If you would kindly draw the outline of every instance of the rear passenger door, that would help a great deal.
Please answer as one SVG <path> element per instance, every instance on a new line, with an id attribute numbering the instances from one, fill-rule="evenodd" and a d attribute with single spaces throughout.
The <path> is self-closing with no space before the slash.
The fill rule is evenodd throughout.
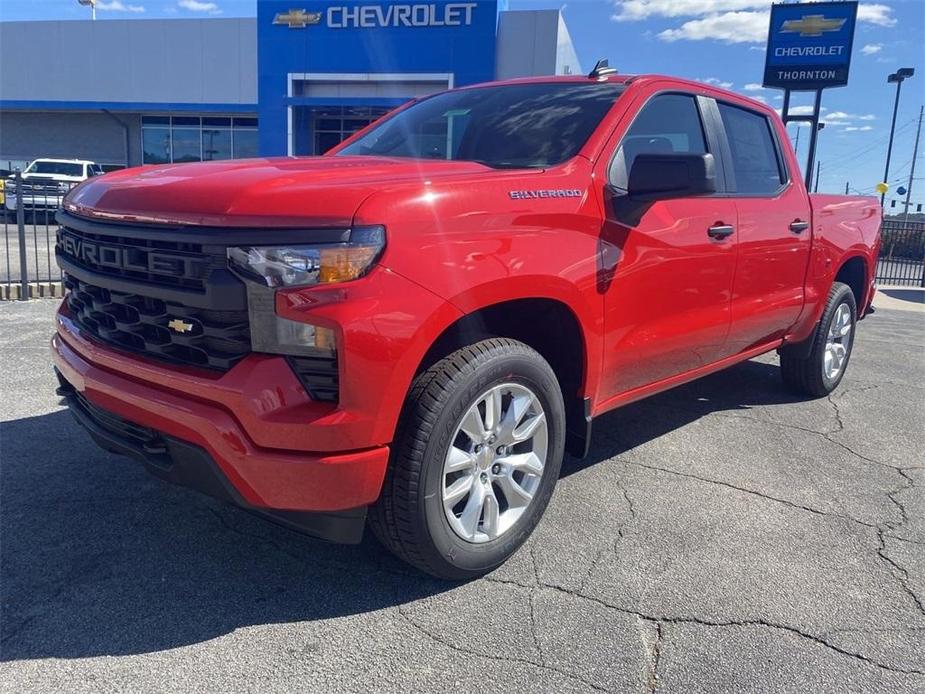
<path id="1" fill-rule="evenodd" d="M 728 103 L 718 102 L 717 106 L 727 145 L 725 166 L 727 191 L 735 198 L 737 218 L 737 256 L 731 308 L 732 314 L 727 349 L 733 353 L 782 337 L 801 312 L 804 299 L 804 287 L 812 235 L 809 200 L 803 185 L 793 180 L 781 148 L 781 135 L 768 115 Z"/>

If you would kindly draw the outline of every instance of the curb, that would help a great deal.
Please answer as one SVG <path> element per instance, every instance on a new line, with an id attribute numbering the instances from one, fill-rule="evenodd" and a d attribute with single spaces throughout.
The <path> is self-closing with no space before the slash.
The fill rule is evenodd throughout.
<path id="1" fill-rule="evenodd" d="M 20 300 L 24 298 L 32 299 L 49 298 L 62 298 L 64 293 L 63 285 L 61 281 L 54 282 L 37 282 L 29 283 L 28 290 L 28 297 L 22 297 L 22 286 L 20 282 L 0 285 L 0 301 L 11 301 Z"/>

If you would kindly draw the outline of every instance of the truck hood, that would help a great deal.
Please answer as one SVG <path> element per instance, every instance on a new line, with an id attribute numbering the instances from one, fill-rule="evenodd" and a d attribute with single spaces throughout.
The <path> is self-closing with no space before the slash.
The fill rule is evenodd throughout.
<path id="1" fill-rule="evenodd" d="M 64 204 L 69 212 L 83 216 L 133 222 L 245 227 L 349 226 L 360 204 L 374 192 L 398 183 L 487 176 L 500 173 L 478 163 L 355 156 L 329 157 L 275 158 L 154 166 L 123 170 L 87 180 L 68 195 Z"/>

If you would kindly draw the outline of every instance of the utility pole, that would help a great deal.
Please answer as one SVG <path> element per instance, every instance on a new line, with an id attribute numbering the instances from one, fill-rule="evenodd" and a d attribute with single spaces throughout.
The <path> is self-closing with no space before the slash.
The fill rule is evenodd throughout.
<path id="1" fill-rule="evenodd" d="M 843 194 L 848 195 L 849 193 L 849 183 L 850 182 L 846 181 L 845 188 L 845 193 Z"/>
<path id="2" fill-rule="evenodd" d="M 800 133 L 801 129 L 799 124 L 798 123 L 794 149 L 795 155 L 799 155 L 799 147 Z"/>
<path id="3" fill-rule="evenodd" d="M 817 163 L 816 170 L 815 183 L 813 192 L 818 192 L 819 183 L 821 167 L 821 159 Z"/>
<path id="4" fill-rule="evenodd" d="M 920 106 L 920 112 L 913 151 L 913 155 L 907 188 L 905 201 L 904 224 L 908 221 L 911 193 L 914 177 L 915 167 L 918 156 L 918 151 L 921 131 L 923 118 L 923 110 L 925 110 L 925 106 Z"/>
<path id="5" fill-rule="evenodd" d="M 893 73 L 888 76 L 888 83 L 894 83 L 897 85 L 890 132 L 883 182 L 888 184 L 889 171 L 891 155 L 901 88 L 902 82 L 907 78 L 911 78 L 914 74 L 914 68 L 900 68 L 897 72 Z M 881 206 L 883 208 L 886 191 L 881 193 Z"/>

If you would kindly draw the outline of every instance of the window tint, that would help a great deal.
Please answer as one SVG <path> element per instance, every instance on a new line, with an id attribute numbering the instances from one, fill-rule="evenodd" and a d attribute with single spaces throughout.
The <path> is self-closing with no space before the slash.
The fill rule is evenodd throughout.
<path id="1" fill-rule="evenodd" d="M 476 88 L 446 92 L 423 100 L 384 122 L 338 153 L 345 155 L 370 155 L 476 161 L 496 168 L 545 167 L 561 163 L 575 156 L 622 91 L 622 86 L 608 83 L 560 82 Z"/>
<path id="2" fill-rule="evenodd" d="M 730 146 L 733 164 L 736 192 L 740 194 L 753 195 L 771 194 L 778 190 L 786 180 L 781 167 L 778 153 L 768 120 L 764 115 L 719 102 L 718 106 Z"/>
<path id="3" fill-rule="evenodd" d="M 664 94 L 653 98 L 642 109 L 623 138 L 612 163 L 610 179 L 612 184 L 624 191 L 627 187 L 628 175 L 636 156 L 642 153 L 680 153 L 707 154 L 703 128 L 694 96 L 675 94 Z"/>

